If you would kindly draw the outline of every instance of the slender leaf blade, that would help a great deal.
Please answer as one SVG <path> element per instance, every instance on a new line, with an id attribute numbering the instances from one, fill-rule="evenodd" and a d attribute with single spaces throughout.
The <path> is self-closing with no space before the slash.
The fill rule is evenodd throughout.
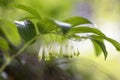
<path id="1" fill-rule="evenodd" d="M 92 22 L 85 18 L 84 17 L 76 16 L 77 17 L 72 17 L 67 19 L 62 22 L 65 22 L 70 23 L 73 27 L 78 25 L 85 24 L 92 24 Z"/>
<path id="2" fill-rule="evenodd" d="M 101 31 L 96 28 L 92 28 L 84 26 L 80 26 L 80 27 L 71 28 L 68 32 L 68 33 L 66 34 L 71 35 L 78 33 L 93 33 L 98 35 L 102 37 L 106 37 L 105 36 Z"/>
<path id="3" fill-rule="evenodd" d="M 103 42 L 95 40 L 94 40 L 101 48 L 104 54 L 106 60 L 108 53 L 105 46 Z"/>
<path id="4" fill-rule="evenodd" d="M 100 46 L 93 40 L 91 40 L 93 44 L 95 51 L 96 56 L 99 56 L 101 54 L 102 50 Z"/>
<path id="5" fill-rule="evenodd" d="M 109 42 L 114 45 L 115 48 L 119 51 L 120 51 L 120 43 L 110 38 L 106 37 L 105 39 Z"/>
<path id="6" fill-rule="evenodd" d="M 102 37 L 94 35 L 92 35 L 92 37 L 98 39 L 96 40 L 102 39 L 106 40 L 112 44 L 119 52 L 120 50 L 120 43 L 108 37 Z"/>
<path id="7" fill-rule="evenodd" d="M 95 35 L 91 35 L 90 37 L 93 42 L 95 42 L 95 44 L 96 44 L 100 47 L 104 54 L 106 60 L 108 53 L 106 49 L 106 47 L 103 41 L 103 37 L 102 39 L 99 35 L 99 37 Z"/>

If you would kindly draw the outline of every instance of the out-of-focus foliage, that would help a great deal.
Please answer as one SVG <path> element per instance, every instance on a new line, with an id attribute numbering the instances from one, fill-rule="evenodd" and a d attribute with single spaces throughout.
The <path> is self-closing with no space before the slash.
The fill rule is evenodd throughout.
<path id="1" fill-rule="evenodd" d="M 10 19 L 8 18 L 15 19 L 21 19 L 26 16 L 28 17 L 31 15 L 29 14 L 28 14 L 20 10 L 18 10 L 11 8 L 10 7 L 11 4 L 16 3 L 28 5 L 34 7 L 34 9 L 38 11 L 38 13 L 42 15 L 43 16 L 51 17 L 54 18 L 59 19 L 57 18 L 62 19 L 64 19 L 68 17 L 70 13 L 68 12 L 70 11 L 72 6 L 70 5 L 74 4 L 74 1 L 72 0 L 60 1 L 62 0 L 32 0 L 34 1 L 26 0 L 16 0 L 18 1 L 14 0 L 9 0 L 11 1 L 7 0 L 1 0 L 0 3 L 0 16 L 4 17 Z M 18 15 L 18 14 L 21 16 L 20 18 Z"/>
<path id="2" fill-rule="evenodd" d="M 0 23 L 0 30 L 2 35 L 3 33 L 5 38 L 6 37 L 11 44 L 15 46 L 19 46 L 20 44 L 20 42 L 21 40 L 16 27 L 15 24 L 10 22 L 6 20 L 2 20 L 1 18 Z"/>
<path id="3" fill-rule="evenodd" d="M 35 9 L 42 15 L 55 18 L 61 18 L 62 19 L 63 18 L 68 16 L 66 15 L 69 15 L 68 11 L 71 7 L 73 3 L 74 5 L 74 1 L 72 0 L 67 0 L 63 1 L 59 0 L 35 0 L 31 1 L 27 0 L 25 2 L 33 6 L 34 6 Z"/>
<path id="4" fill-rule="evenodd" d="M 3 7 L 9 7 L 7 6 L 15 0 L 0 0 L 0 6 Z"/>
<path id="5" fill-rule="evenodd" d="M 74 62 L 78 64 L 73 64 L 76 65 L 75 69 L 72 65 L 72 67 L 74 75 L 75 76 L 79 79 L 84 80 L 117 80 L 116 76 L 115 78 L 113 74 L 109 73 L 109 71 L 105 70 L 103 66 L 101 66 L 95 62 L 91 60 L 84 58 L 81 57 L 80 59 L 75 59 Z M 81 74 L 81 76 L 78 75 Z"/>

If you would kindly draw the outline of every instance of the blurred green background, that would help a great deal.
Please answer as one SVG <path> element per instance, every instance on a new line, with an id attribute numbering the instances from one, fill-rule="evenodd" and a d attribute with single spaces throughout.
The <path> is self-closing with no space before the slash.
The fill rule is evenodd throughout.
<path id="1" fill-rule="evenodd" d="M 7 19 L 12 21 L 17 20 L 19 20 L 23 18 L 27 15 L 31 15 L 21 10 L 19 10 L 10 6 L 10 4 L 15 3 L 19 3 L 31 6 L 32 7 L 38 11 L 42 16 L 45 16 L 50 17 L 54 19 L 63 20 L 72 16 L 82 16 L 92 21 L 97 27 L 98 28 L 109 37 L 114 39 L 120 42 L 120 35 L 119 37 L 120 31 L 120 13 L 120 1 L 118 0 L 0 0 L 0 18 L 2 18 Z M 79 48 L 81 54 L 80 57 L 75 58 L 75 59 L 74 63 L 72 67 L 76 68 L 78 70 L 74 70 L 77 72 L 73 72 L 77 77 L 78 75 L 79 74 L 84 76 L 83 79 L 86 80 L 107 80 L 107 78 L 105 79 L 104 77 L 111 75 L 115 77 L 116 78 L 112 80 L 120 80 L 120 75 L 119 77 L 120 71 L 120 56 L 119 52 L 117 52 L 113 46 L 107 42 L 105 42 L 107 47 L 108 53 L 109 53 L 106 62 L 104 59 L 103 55 L 96 57 L 94 53 L 95 53 L 94 48 L 92 44 L 89 40 L 87 40 L 83 41 L 74 43 L 74 46 Z M 75 63 L 79 62 L 80 61 L 79 65 Z"/>

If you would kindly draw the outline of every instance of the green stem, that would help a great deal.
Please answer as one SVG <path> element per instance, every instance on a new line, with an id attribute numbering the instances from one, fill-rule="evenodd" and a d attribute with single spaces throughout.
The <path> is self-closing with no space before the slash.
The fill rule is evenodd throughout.
<path id="1" fill-rule="evenodd" d="M 24 45 L 16 54 L 11 57 L 12 60 L 19 55 L 31 44 L 36 38 L 35 36 L 34 38 Z"/>
<path id="2" fill-rule="evenodd" d="M 2 52 L 4 53 L 4 55 L 5 63 L 1 66 L 0 71 L 0 75 L 2 72 L 9 63 L 10 61 L 10 57 L 7 51 Z"/>
<path id="3" fill-rule="evenodd" d="M 6 66 L 10 63 L 6 62 L 1 66 L 0 71 L 0 75 L 6 67 Z"/>
<path id="4" fill-rule="evenodd" d="M 8 59 L 6 61 L 1 67 L 0 70 L 0 75 L 6 67 L 12 60 L 23 52 L 31 43 L 35 40 L 37 36 L 35 37 L 27 43 L 14 55 Z"/>

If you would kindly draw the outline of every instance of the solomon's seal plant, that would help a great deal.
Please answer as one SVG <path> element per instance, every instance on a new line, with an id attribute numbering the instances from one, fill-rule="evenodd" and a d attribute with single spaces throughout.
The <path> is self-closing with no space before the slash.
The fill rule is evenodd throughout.
<path id="1" fill-rule="evenodd" d="M 120 43 L 108 37 L 98 29 L 96 28 L 92 22 L 85 18 L 79 16 L 71 17 L 65 20 L 61 21 L 55 20 L 51 18 L 41 16 L 37 11 L 32 8 L 31 7 L 20 4 L 14 4 L 13 6 L 15 7 L 23 10 L 26 11 L 31 14 L 31 16 L 27 16 L 19 21 L 12 22 L 7 20 L 1 19 L 0 20 L 0 55 L 1 53 L 0 60 L 0 73 L 2 73 L 8 65 L 18 57 L 28 46 L 37 42 L 38 41 L 40 41 L 41 45 L 40 46 L 38 57 L 40 61 L 42 66 L 44 66 L 43 72 L 45 72 L 49 77 L 45 77 L 44 80 L 52 80 L 49 78 L 56 70 L 56 74 L 57 74 L 64 77 L 65 79 L 69 79 L 66 77 L 66 74 L 61 75 L 60 73 L 63 73 L 61 69 L 55 66 L 57 65 L 52 63 L 49 62 L 58 58 L 71 58 L 75 56 L 79 56 L 80 52 L 79 50 L 74 48 L 71 43 L 71 41 L 79 41 L 87 39 L 90 39 L 95 47 L 96 53 L 97 56 L 101 54 L 102 51 L 106 60 L 108 53 L 105 46 L 104 41 L 105 40 L 109 42 L 114 45 L 115 48 L 119 51 L 120 51 Z M 85 24 L 90 24 L 94 27 L 85 26 Z M 51 69 L 53 70 L 53 73 L 46 73 L 50 71 L 48 70 Z M 14 51 L 16 53 L 12 54 L 10 54 Z M 87 34 L 85 35 L 80 35 L 82 34 Z M 54 77 L 55 79 L 57 78 L 55 77 Z M 59 80 L 59 78 L 56 79 Z"/>

